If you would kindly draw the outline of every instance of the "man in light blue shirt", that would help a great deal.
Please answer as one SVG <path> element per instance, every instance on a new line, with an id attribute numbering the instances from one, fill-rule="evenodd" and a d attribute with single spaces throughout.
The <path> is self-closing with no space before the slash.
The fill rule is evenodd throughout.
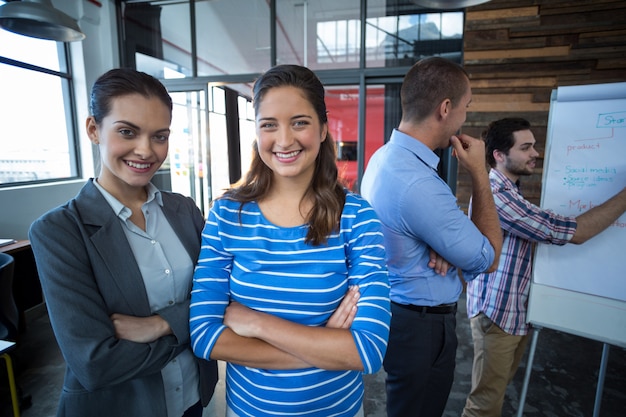
<path id="1" fill-rule="evenodd" d="M 497 265 L 502 243 L 502 236 L 486 169 L 484 142 L 466 135 L 455 135 L 465 121 L 471 97 L 469 78 L 463 68 L 450 61 L 436 57 L 422 60 L 415 64 L 405 77 L 401 90 L 403 116 L 400 125 L 393 131 L 390 141 L 375 153 L 369 162 L 361 186 L 361 193 L 371 204 L 382 222 L 387 255 L 392 305 L 391 329 L 384 365 L 387 376 L 387 412 L 389 417 L 440 417 L 443 413 L 453 380 L 457 342 L 455 330 L 456 303 L 463 288 L 458 272 L 469 282 L 482 272 L 493 270 Z M 467 169 L 472 180 L 473 214 L 471 220 L 458 207 L 456 199 L 448 186 L 437 174 L 439 159 L 434 150 L 450 147 L 463 168 Z"/>

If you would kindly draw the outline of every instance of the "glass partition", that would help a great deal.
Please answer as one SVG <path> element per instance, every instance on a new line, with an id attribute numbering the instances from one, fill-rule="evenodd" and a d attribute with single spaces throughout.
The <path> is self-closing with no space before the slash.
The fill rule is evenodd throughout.
<path id="1" fill-rule="evenodd" d="M 315 69 L 358 68 L 360 63 L 360 0 L 344 0 L 340 1 L 332 0 L 276 0 L 276 39 L 277 63 L 299 64 Z"/>
<path id="2" fill-rule="evenodd" d="M 401 116 L 399 89 L 403 76 L 413 63 L 426 56 L 439 55 L 460 63 L 462 55 L 464 12 L 456 10 L 434 10 L 423 7 L 410 0 L 286 0 L 137 1 L 124 3 L 146 13 L 143 24 L 151 29 L 137 32 L 136 40 L 125 39 L 125 48 L 133 51 L 133 61 L 122 63 L 129 66 L 136 61 L 137 67 L 177 86 L 193 83 L 207 89 L 206 118 L 207 129 L 204 172 L 208 199 L 214 198 L 225 187 L 238 180 L 247 170 L 255 137 L 253 113 L 249 95 L 254 78 L 274 64 L 299 64 L 313 69 L 326 87 L 330 131 L 337 143 L 339 172 L 348 187 L 358 191 L 360 178 L 372 154 L 387 141 L 392 129 L 397 126 Z"/>
<path id="3" fill-rule="evenodd" d="M 158 78 L 163 78 L 163 68 L 169 68 L 185 77 L 219 75 L 262 72 L 270 67 L 270 31 L 269 6 L 267 2 L 262 0 L 214 0 L 210 1 L 196 1 L 191 8 L 190 1 L 175 1 L 171 2 L 153 1 L 123 3 L 122 18 L 125 36 L 124 55 L 127 63 Z"/>
<path id="4" fill-rule="evenodd" d="M 246 93 L 249 89 L 249 84 L 223 84 L 192 82 L 187 86 L 177 87 L 165 80 L 174 104 L 168 158 L 157 176 L 158 188 L 174 191 L 194 198 L 201 210 L 206 214 L 211 201 L 219 196 L 247 170 L 250 164 L 252 145 L 255 139 L 254 114 L 250 99 Z"/>
<path id="5" fill-rule="evenodd" d="M 229 74 L 252 73 L 261 73 L 270 67 L 270 11 L 268 1 L 262 0 L 213 0 L 211 1 L 195 1 L 196 15 L 197 57 L 198 76 L 207 76 Z"/>
<path id="6" fill-rule="evenodd" d="M 122 19 L 124 38 L 124 57 L 127 64 L 158 78 L 165 78 L 164 68 L 168 68 L 184 76 L 193 76 L 192 47 L 190 24 L 190 7 L 188 2 L 177 2 L 161 4 L 163 2 L 134 2 L 132 3 L 122 3 Z"/>
<path id="7" fill-rule="evenodd" d="M 405 8 L 399 10 L 390 6 L 383 8 L 368 8 L 368 15 L 366 23 L 366 62 L 368 67 L 384 67 L 409 66 L 421 58 L 436 55 L 461 63 L 463 44 L 463 34 L 464 12 L 430 12 L 418 7 Z"/>
<path id="8" fill-rule="evenodd" d="M 171 190 L 193 198 L 203 212 L 208 208 L 211 192 L 211 170 L 207 168 L 207 160 L 205 156 L 209 154 L 207 136 L 208 128 L 206 96 L 206 90 L 170 92 L 174 104 L 173 109 L 168 159 L 161 169 L 169 173 L 169 177 Z"/>
<path id="9" fill-rule="evenodd" d="M 360 178 L 359 165 L 366 167 L 367 163 L 372 155 L 386 141 L 384 132 L 385 122 L 385 88 L 381 85 L 372 85 L 366 87 L 365 118 L 365 128 L 363 145 L 359 141 L 359 86 L 334 86 L 326 88 L 326 99 L 328 115 L 329 130 L 337 146 L 337 165 L 340 179 L 345 186 L 354 191 L 358 191 Z M 359 160 L 361 154 L 364 159 L 362 165 Z M 363 146 L 362 152 L 358 146 Z"/>
<path id="10" fill-rule="evenodd" d="M 241 177 L 245 176 L 251 165 L 253 145 L 256 139 L 255 120 L 254 111 L 251 99 L 244 96 L 238 96 L 238 115 L 239 119 L 240 143 L 241 176 Z"/>

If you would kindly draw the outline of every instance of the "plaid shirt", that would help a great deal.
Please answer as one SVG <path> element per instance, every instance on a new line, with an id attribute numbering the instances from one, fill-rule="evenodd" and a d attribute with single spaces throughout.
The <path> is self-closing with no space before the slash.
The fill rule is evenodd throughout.
<path id="1" fill-rule="evenodd" d="M 498 267 L 495 272 L 481 275 L 467 284 L 467 311 L 470 318 L 482 312 L 504 331 L 513 335 L 524 335 L 528 333 L 529 327 L 526 322 L 528 299 L 531 275 L 533 243 L 542 243 L 563 245 L 569 242 L 575 233 L 577 225 L 575 217 L 562 216 L 536 206 L 525 200 L 519 192 L 518 186 L 496 169 L 491 169 L 489 176 L 492 190 L 504 237 L 503 245 Z"/>

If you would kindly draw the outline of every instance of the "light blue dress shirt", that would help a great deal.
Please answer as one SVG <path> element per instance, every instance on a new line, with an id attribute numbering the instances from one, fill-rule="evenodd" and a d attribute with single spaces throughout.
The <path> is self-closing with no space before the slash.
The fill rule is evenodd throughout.
<path id="1" fill-rule="evenodd" d="M 156 312 L 174 303 L 184 302 L 190 295 L 195 261 L 190 258 L 182 243 L 161 211 L 162 202 L 160 191 L 150 182 L 147 187 L 148 197 L 142 208 L 146 223 L 144 231 L 130 221 L 131 211 L 95 181 L 95 184 L 119 218 L 144 280 L 146 291 L 152 312 Z M 161 371 L 165 392 L 166 403 L 169 417 L 179 417 L 191 406 L 199 401 L 199 372 L 191 349 L 187 349 L 167 364 Z"/>
<path id="2" fill-rule="evenodd" d="M 395 129 L 388 143 L 375 152 L 369 162 L 361 184 L 361 193 L 371 204 L 382 223 L 388 263 L 389 279 L 391 287 L 390 298 L 397 303 L 424 306 L 432 306 L 456 302 L 462 290 L 462 284 L 458 276 L 457 268 L 462 271 L 464 279 L 468 281 L 489 268 L 495 258 L 494 249 L 469 218 L 459 209 L 456 198 L 449 187 L 439 176 L 437 172 L 439 157 L 420 141 Z M 444 278 L 428 267 L 430 247 L 454 266 Z"/>

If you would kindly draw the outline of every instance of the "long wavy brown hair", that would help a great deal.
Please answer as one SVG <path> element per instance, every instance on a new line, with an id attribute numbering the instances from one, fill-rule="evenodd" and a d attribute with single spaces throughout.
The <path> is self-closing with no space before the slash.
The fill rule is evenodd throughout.
<path id="1" fill-rule="evenodd" d="M 310 184 L 303 198 L 312 197 L 314 201 L 313 207 L 308 216 L 309 229 L 305 241 L 314 245 L 324 244 L 331 233 L 338 230 L 341 216 L 345 202 L 345 190 L 338 180 L 338 173 L 336 163 L 336 147 L 331 135 L 327 133 L 325 140 L 321 143 L 320 150 L 317 156 L 315 170 Z M 253 87 L 255 116 L 257 115 L 259 106 L 268 91 L 274 88 L 289 86 L 300 89 L 316 111 L 320 124 L 325 124 L 328 120 L 324 97 L 325 93 L 323 85 L 316 75 L 308 68 L 296 65 L 278 65 L 268 70 L 257 79 Z M 241 202 L 240 211 L 245 203 L 253 201 L 261 201 L 269 192 L 273 184 L 273 171 L 261 160 L 256 141 L 253 147 L 253 153 L 251 165 L 247 175 L 226 192 L 222 197 Z"/>

